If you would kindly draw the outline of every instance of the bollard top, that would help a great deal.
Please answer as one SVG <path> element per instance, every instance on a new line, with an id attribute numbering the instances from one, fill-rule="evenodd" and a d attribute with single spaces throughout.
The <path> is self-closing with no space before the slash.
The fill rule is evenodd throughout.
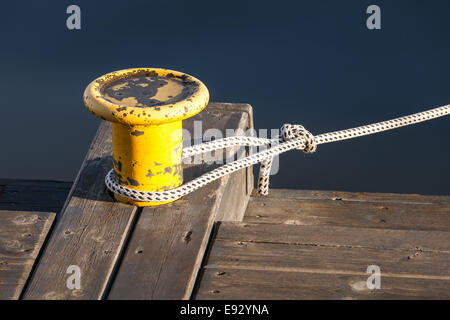
<path id="1" fill-rule="evenodd" d="M 207 88 L 200 80 L 181 72 L 164 69 L 150 68 L 131 68 L 117 71 L 101 76 L 90 83 L 84 93 L 84 103 L 87 109 L 97 116 L 105 120 L 130 125 L 143 125 L 160 124 L 185 119 L 198 113 L 205 108 L 209 100 L 209 93 Z"/>

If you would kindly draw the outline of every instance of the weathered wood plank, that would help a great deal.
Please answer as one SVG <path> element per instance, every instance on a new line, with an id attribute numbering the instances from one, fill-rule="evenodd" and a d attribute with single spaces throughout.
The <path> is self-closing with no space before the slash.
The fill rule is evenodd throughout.
<path id="1" fill-rule="evenodd" d="M 358 247 L 388 249 L 405 250 L 415 250 L 419 248 L 424 251 L 450 252 L 450 232 L 384 229 L 360 228 L 333 226 L 315 226 L 272 224 L 262 224 L 236 223 L 228 222 L 221 224 L 215 239 L 233 241 L 258 242 L 278 243 L 304 245 L 337 246 Z"/>
<path id="2" fill-rule="evenodd" d="M 110 123 L 102 122 L 70 192 L 68 200 L 59 217 L 57 223 L 24 295 L 24 299 L 98 299 L 102 298 L 108 285 L 112 273 L 120 255 L 125 240 L 131 228 L 136 211 L 136 207 L 114 202 L 104 186 L 104 176 L 112 166 L 111 151 L 111 132 Z M 66 269 L 72 265 L 79 266 L 81 273 L 81 289 L 69 289 L 66 285 L 66 281 L 69 276 Z"/>
<path id="3" fill-rule="evenodd" d="M 247 208 L 254 186 L 253 166 L 237 171 L 237 172 L 229 176 L 229 181 L 223 193 L 223 198 L 222 202 L 227 205 L 220 206 L 216 216 L 216 221 L 242 221 Z M 240 123 L 237 128 L 243 131 L 239 134 L 244 134 L 244 130 L 253 135 L 254 126 L 253 119 L 253 108 L 249 105 L 222 103 L 217 105 L 213 112 L 216 112 L 226 107 L 227 112 L 234 112 L 238 114 L 243 112 L 247 114 L 247 123 Z M 235 148 L 229 151 L 239 159 L 250 154 L 251 149 L 245 150 L 245 148 Z M 225 130 L 231 127 L 226 126 L 222 129 Z"/>
<path id="4" fill-rule="evenodd" d="M 232 202 L 239 202 L 234 207 L 245 207 L 249 194 L 244 191 L 248 184 L 244 184 L 242 192 L 238 194 L 233 193 L 224 198 L 224 193 L 230 190 L 229 185 L 237 180 L 226 176 L 169 205 L 144 208 L 140 216 L 108 298 L 113 299 L 186 299 L 190 298 L 195 281 L 217 213 Z M 251 107 L 247 105 L 227 104 L 209 104 L 207 109 L 192 119 L 202 121 L 203 129 L 215 128 L 220 130 L 240 128 L 244 130 L 248 127 L 251 120 Z M 215 166 L 202 164 L 191 166 L 185 170 L 185 178 L 189 180 L 209 170 Z M 237 173 L 241 183 L 248 176 L 245 170 Z M 192 123 L 186 121 L 182 124 L 192 132 Z M 233 212 L 227 212 L 222 215 L 221 219 L 229 219 Z M 228 156 L 237 151 L 229 150 Z"/>
<path id="5" fill-rule="evenodd" d="M 220 226 L 211 247 L 209 255 L 198 281 L 197 299 L 339 299 L 360 298 L 364 299 L 417 298 L 450 298 L 450 233 L 437 231 L 393 230 L 337 227 L 234 223 L 224 222 Z M 369 290 L 365 284 L 369 275 L 365 272 L 370 265 L 380 266 L 382 279 L 381 290 Z"/>
<path id="6" fill-rule="evenodd" d="M 332 191 L 312 190 L 277 189 L 270 189 L 269 195 L 264 197 L 265 198 L 283 199 L 302 200 L 324 200 L 366 202 L 379 202 L 387 204 L 394 203 L 417 204 L 428 204 L 433 205 L 446 204 L 450 203 L 450 196 L 443 195 L 443 196 L 422 195 L 416 194 L 375 193 L 361 192 Z"/>
<path id="7" fill-rule="evenodd" d="M 450 299 L 450 281 L 441 279 L 410 278 L 382 276 L 380 290 L 368 290 L 366 283 L 369 274 L 362 273 L 358 274 L 342 273 L 325 273 L 289 272 L 251 270 L 224 268 L 218 269 L 207 269 L 203 275 L 201 285 L 195 299 L 243 299 L 247 300 L 256 299 L 291 300 L 314 299 Z"/>
<path id="8" fill-rule="evenodd" d="M 55 217 L 55 213 L 45 212 L 38 212 L 40 213 L 17 211 L 0 211 L 0 300 L 7 299 L 18 299 L 26 282 L 35 261 L 51 227 Z"/>
<path id="9" fill-rule="evenodd" d="M 450 201 L 447 201 L 450 197 L 436 197 L 399 195 L 397 201 L 393 195 L 372 194 L 344 193 L 327 192 L 319 191 L 312 192 L 300 190 L 276 190 L 271 190 L 269 197 L 251 197 L 245 216 L 245 221 L 259 223 L 275 223 L 305 225 L 326 225 L 377 228 L 432 230 L 450 231 Z"/>
<path id="10" fill-rule="evenodd" d="M 450 280 L 450 253 L 423 251 L 419 249 L 405 250 L 336 246 L 324 246 L 294 245 L 278 243 L 266 243 L 235 241 L 226 241 L 216 240 L 209 254 L 208 261 L 204 268 L 208 269 L 233 268 L 260 271 L 298 272 L 315 273 L 349 273 L 366 274 L 367 267 L 374 264 L 380 266 L 383 276 L 391 276 Z"/>
<path id="11" fill-rule="evenodd" d="M 216 216 L 216 221 L 242 221 L 244 217 L 250 197 L 251 192 L 248 192 L 249 188 L 252 189 L 254 181 L 252 171 L 247 168 L 238 171 L 231 175 L 230 174 L 229 180 L 223 192 L 223 197 L 222 202 L 227 205 L 220 206 Z"/>

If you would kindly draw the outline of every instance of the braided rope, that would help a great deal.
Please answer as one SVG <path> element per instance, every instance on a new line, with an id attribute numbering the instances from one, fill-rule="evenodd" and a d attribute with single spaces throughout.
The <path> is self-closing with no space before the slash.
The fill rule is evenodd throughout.
<path id="1" fill-rule="evenodd" d="M 274 139 L 240 136 L 229 137 L 186 148 L 181 155 L 183 159 L 219 149 L 238 146 L 257 146 L 268 145 L 268 149 L 224 165 L 190 181 L 177 188 L 165 191 L 151 192 L 135 190 L 121 185 L 115 181 L 114 170 L 109 171 L 105 178 L 105 183 L 108 189 L 119 195 L 136 201 L 153 202 L 158 202 L 176 200 L 192 192 L 217 179 L 241 169 L 257 163 L 261 163 L 258 181 L 258 192 L 262 195 L 268 195 L 270 171 L 273 157 L 293 149 L 303 150 L 306 154 L 316 152 L 317 145 L 344 140 L 381 132 L 445 116 L 450 114 L 450 104 L 438 108 L 390 120 L 354 128 L 327 133 L 314 136 L 302 126 L 286 124 L 282 126 L 280 136 Z"/>

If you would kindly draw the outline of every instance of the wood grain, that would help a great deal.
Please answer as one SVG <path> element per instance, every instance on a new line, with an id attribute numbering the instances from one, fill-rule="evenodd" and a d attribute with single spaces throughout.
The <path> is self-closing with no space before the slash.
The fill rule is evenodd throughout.
<path id="1" fill-rule="evenodd" d="M 384 193 L 351 192 L 341 191 L 304 190 L 284 189 L 270 189 L 269 195 L 264 198 L 268 199 L 272 198 L 277 199 L 308 200 L 324 200 L 364 202 L 371 202 L 391 204 L 392 203 L 417 204 L 427 204 L 436 206 L 442 204 L 450 204 L 450 196 L 434 196 L 430 195 L 408 194 Z"/>
<path id="2" fill-rule="evenodd" d="M 339 246 L 388 249 L 405 250 L 415 250 L 418 248 L 424 251 L 446 252 L 450 252 L 450 232 L 434 231 L 402 230 L 343 227 L 338 226 L 296 225 L 239 223 L 227 222 L 221 224 L 217 234 L 216 239 L 234 241 L 239 238 L 239 241 L 255 242 L 281 243 L 294 245 Z"/>
<path id="3" fill-rule="evenodd" d="M 195 299 L 446 299 L 450 298 L 450 232 L 337 227 L 331 226 L 305 226 L 297 225 L 236 223 L 222 222 L 212 243 L 209 255 L 198 280 L 199 285 L 195 295 Z M 381 290 L 371 290 L 367 288 L 366 281 L 370 275 L 366 272 L 369 265 L 376 265 L 381 268 Z"/>
<path id="4" fill-rule="evenodd" d="M 209 269 L 203 274 L 202 283 L 196 298 L 200 300 L 207 299 L 235 300 L 240 299 L 251 300 L 255 299 L 268 300 L 298 300 L 305 299 L 310 300 L 341 299 L 345 300 L 360 299 L 450 299 L 449 289 L 450 281 L 440 279 L 406 278 L 382 276 L 380 290 L 369 290 L 366 285 L 369 274 L 310 273 L 248 270 L 222 268 L 218 270 Z"/>
<path id="5" fill-rule="evenodd" d="M 373 228 L 382 228 L 450 231 L 450 197 L 442 196 L 438 197 L 432 196 L 380 194 L 369 194 L 295 190 L 281 190 L 271 189 L 268 197 L 253 196 L 250 201 L 245 216 L 245 221 L 259 223 L 275 223 L 305 225 L 326 225 Z"/>
<path id="6" fill-rule="evenodd" d="M 265 271 L 320 273 L 366 274 L 367 266 L 374 264 L 379 265 L 384 275 L 403 277 L 450 280 L 450 253 L 427 251 L 421 249 L 401 250 L 394 248 L 386 249 L 337 246 L 289 245 L 281 243 L 267 243 L 236 241 L 226 241 L 216 240 L 210 253 L 208 262 L 204 268 L 215 268 L 213 269 L 228 268 Z"/>
<path id="7" fill-rule="evenodd" d="M 0 210 L 0 300 L 9 299 L 18 299 L 26 282 L 35 261 L 50 229 L 55 218 L 55 214 L 50 212 L 38 212 L 8 211 Z"/>

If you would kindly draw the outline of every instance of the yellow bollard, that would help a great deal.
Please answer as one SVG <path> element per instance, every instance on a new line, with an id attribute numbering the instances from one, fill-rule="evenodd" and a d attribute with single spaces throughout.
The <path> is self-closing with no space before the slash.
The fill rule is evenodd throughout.
<path id="1" fill-rule="evenodd" d="M 149 68 L 138 68 L 117 71 L 101 76 L 89 84 L 84 93 L 84 102 L 87 108 L 95 115 L 112 123 L 113 164 L 116 181 L 126 187 L 142 191 L 161 191 L 175 188 L 183 184 L 183 177 L 181 157 L 182 151 L 182 120 L 190 117 L 198 113 L 206 107 L 209 99 L 209 93 L 205 85 L 197 79 L 189 75 L 179 72 L 170 70 Z M 139 206 L 147 206 L 158 205 L 169 202 L 138 202 L 116 195 L 116 200 Z"/>

